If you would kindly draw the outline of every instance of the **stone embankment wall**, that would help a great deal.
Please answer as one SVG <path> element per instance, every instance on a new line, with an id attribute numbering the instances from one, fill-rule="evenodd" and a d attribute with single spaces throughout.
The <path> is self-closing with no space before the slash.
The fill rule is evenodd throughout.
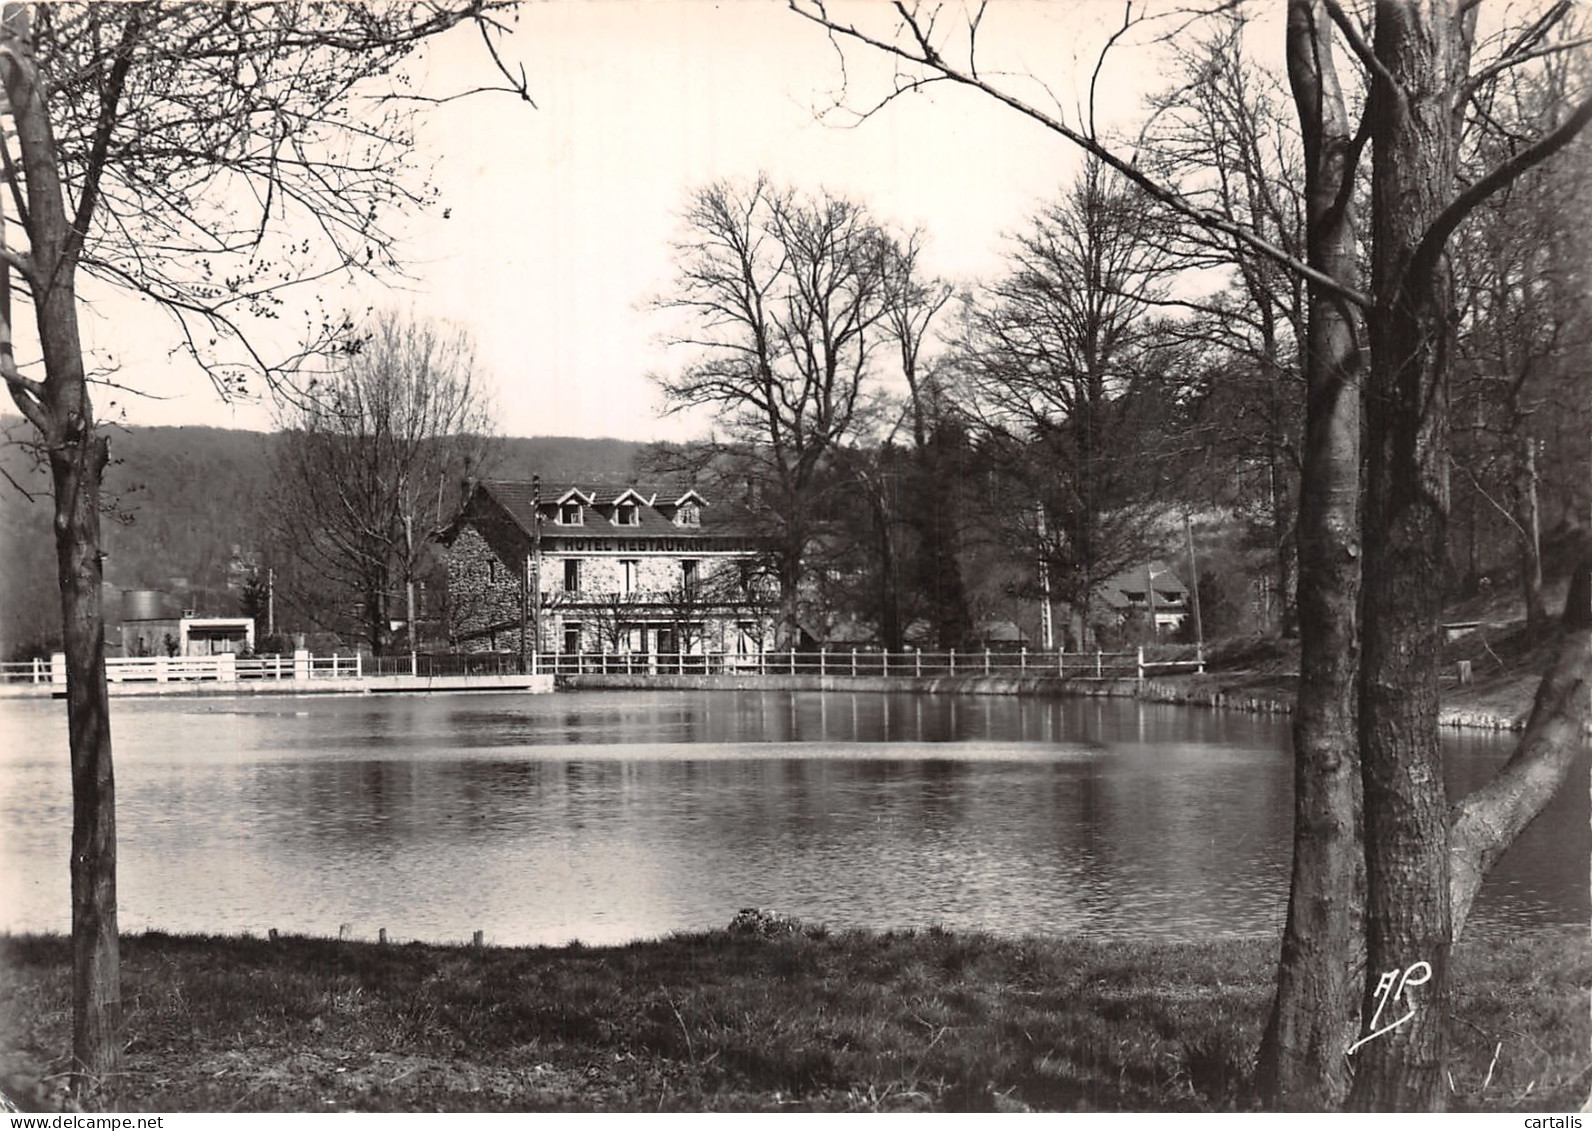
<path id="1" fill-rule="evenodd" d="M 1227 687 L 1210 675 L 1180 679 L 1103 679 L 1058 679 L 1052 676 L 973 675 L 918 677 L 794 674 L 734 675 L 638 674 L 558 675 L 558 687 L 573 690 L 780 690 L 898 692 L 1079 697 L 1132 697 L 1146 701 L 1226 709 L 1273 715 L 1292 713 L 1292 695 Z M 1520 730 L 1525 721 L 1471 709 L 1442 708 L 1439 723 L 1444 727 L 1501 731 Z"/>

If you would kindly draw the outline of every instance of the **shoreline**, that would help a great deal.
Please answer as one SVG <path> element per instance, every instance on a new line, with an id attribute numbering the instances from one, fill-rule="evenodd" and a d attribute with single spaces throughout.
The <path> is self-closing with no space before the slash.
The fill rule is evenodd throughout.
<path id="1" fill-rule="evenodd" d="M 572 690 L 772 690 L 906 692 L 948 694 L 1132 698 L 1148 702 L 1275 715 L 1293 714 L 1293 692 L 1276 684 L 1297 677 L 1276 677 L 1249 670 L 1146 678 L 1058 679 L 1052 676 L 966 675 L 923 677 L 824 675 L 710 676 L 696 675 L 559 675 L 558 688 Z M 1466 706 L 1440 706 L 1439 727 L 1497 732 L 1518 731 L 1524 728 L 1525 714 L 1505 715 Z M 1592 740 L 1592 723 L 1588 723 L 1587 737 Z"/>
<path id="2" fill-rule="evenodd" d="M 560 690 L 700 690 L 893 692 L 898 693 L 1133 698 L 1148 702 L 1273 715 L 1292 715 L 1295 677 L 1248 670 L 1222 671 L 1138 679 L 995 674 L 944 675 L 927 677 L 832 674 L 703 675 L 605 674 L 470 677 L 459 679 L 387 676 L 358 679 L 139 684 L 110 684 L 111 698 L 220 698 L 224 697 L 488 693 L 550 693 Z M 1529 691 L 1522 685 L 1505 698 L 1524 699 L 1524 708 L 1503 713 L 1483 706 L 1476 695 L 1461 695 L 1462 703 L 1440 705 L 1438 725 L 1444 729 L 1518 733 L 1524 726 L 1536 677 L 1531 675 Z M 46 684 L 0 686 L 0 698 L 65 698 L 59 687 Z M 1592 725 L 1589 721 L 1584 736 L 1592 741 Z"/>

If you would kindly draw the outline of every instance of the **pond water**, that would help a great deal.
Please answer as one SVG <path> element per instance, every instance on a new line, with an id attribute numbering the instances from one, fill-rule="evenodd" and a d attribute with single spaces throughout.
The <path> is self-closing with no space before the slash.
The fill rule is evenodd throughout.
<path id="1" fill-rule="evenodd" d="M 1286 723 L 1268 718 L 1116 700 L 780 692 L 575 693 L 127 699 L 113 703 L 120 854 L 120 923 L 127 930 L 335 934 L 344 923 L 360 938 L 463 940 L 480 928 L 491 943 L 611 942 L 725 925 L 740 907 L 761 906 L 839 927 L 944 927 L 1190 938 L 1280 932 L 1286 897 L 1292 786 Z M 0 931 L 67 930 L 70 799 L 63 704 L 9 699 L 0 709 Z M 1587 758 L 1571 784 L 1499 863 L 1472 918 L 1478 932 L 1589 921 Z M 1447 757 L 1452 790 L 1473 788 L 1508 755 L 1508 738 L 1452 739 Z"/>

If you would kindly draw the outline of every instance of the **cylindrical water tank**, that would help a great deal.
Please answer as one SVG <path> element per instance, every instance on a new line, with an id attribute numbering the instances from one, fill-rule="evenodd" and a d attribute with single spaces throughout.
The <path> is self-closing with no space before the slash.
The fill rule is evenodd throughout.
<path id="1" fill-rule="evenodd" d="M 122 620 L 153 620 L 162 618 L 164 605 L 164 595 L 158 590 L 135 589 L 123 591 Z"/>

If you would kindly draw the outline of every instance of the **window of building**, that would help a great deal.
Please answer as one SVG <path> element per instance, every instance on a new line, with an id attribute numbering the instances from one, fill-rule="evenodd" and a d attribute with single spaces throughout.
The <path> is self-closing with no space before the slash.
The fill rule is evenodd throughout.
<path id="1" fill-rule="evenodd" d="M 583 510 L 581 504 L 577 502 L 566 502 L 561 504 L 558 522 L 562 525 L 583 525 Z"/>
<path id="2" fill-rule="evenodd" d="M 622 503 L 616 509 L 615 521 L 617 525 L 626 526 L 639 525 L 639 518 L 638 507 L 633 503 Z"/>
<path id="3" fill-rule="evenodd" d="M 497 559 L 493 558 L 488 561 L 489 584 L 496 584 L 498 580 L 498 564 Z"/>
<path id="4" fill-rule="evenodd" d="M 562 650 L 566 653 L 579 653 L 581 649 L 582 626 L 578 623 L 565 622 L 563 629 L 564 646 Z"/>
<path id="5" fill-rule="evenodd" d="M 627 594 L 634 592 L 637 586 L 637 574 L 640 562 L 636 560 L 621 560 L 622 581 L 621 592 Z"/>
<path id="6" fill-rule="evenodd" d="M 676 516 L 677 524 L 683 526 L 699 526 L 701 514 L 699 505 L 695 503 L 686 503 L 680 506 Z"/>
<path id="7" fill-rule="evenodd" d="M 681 560 L 681 568 L 682 586 L 688 593 L 696 591 L 699 581 L 699 562 L 695 560 Z"/>
<path id="8" fill-rule="evenodd" d="M 564 590 L 571 593 L 578 592 L 581 588 L 581 578 L 580 561 L 576 559 L 566 559 L 563 564 L 564 570 Z"/>

